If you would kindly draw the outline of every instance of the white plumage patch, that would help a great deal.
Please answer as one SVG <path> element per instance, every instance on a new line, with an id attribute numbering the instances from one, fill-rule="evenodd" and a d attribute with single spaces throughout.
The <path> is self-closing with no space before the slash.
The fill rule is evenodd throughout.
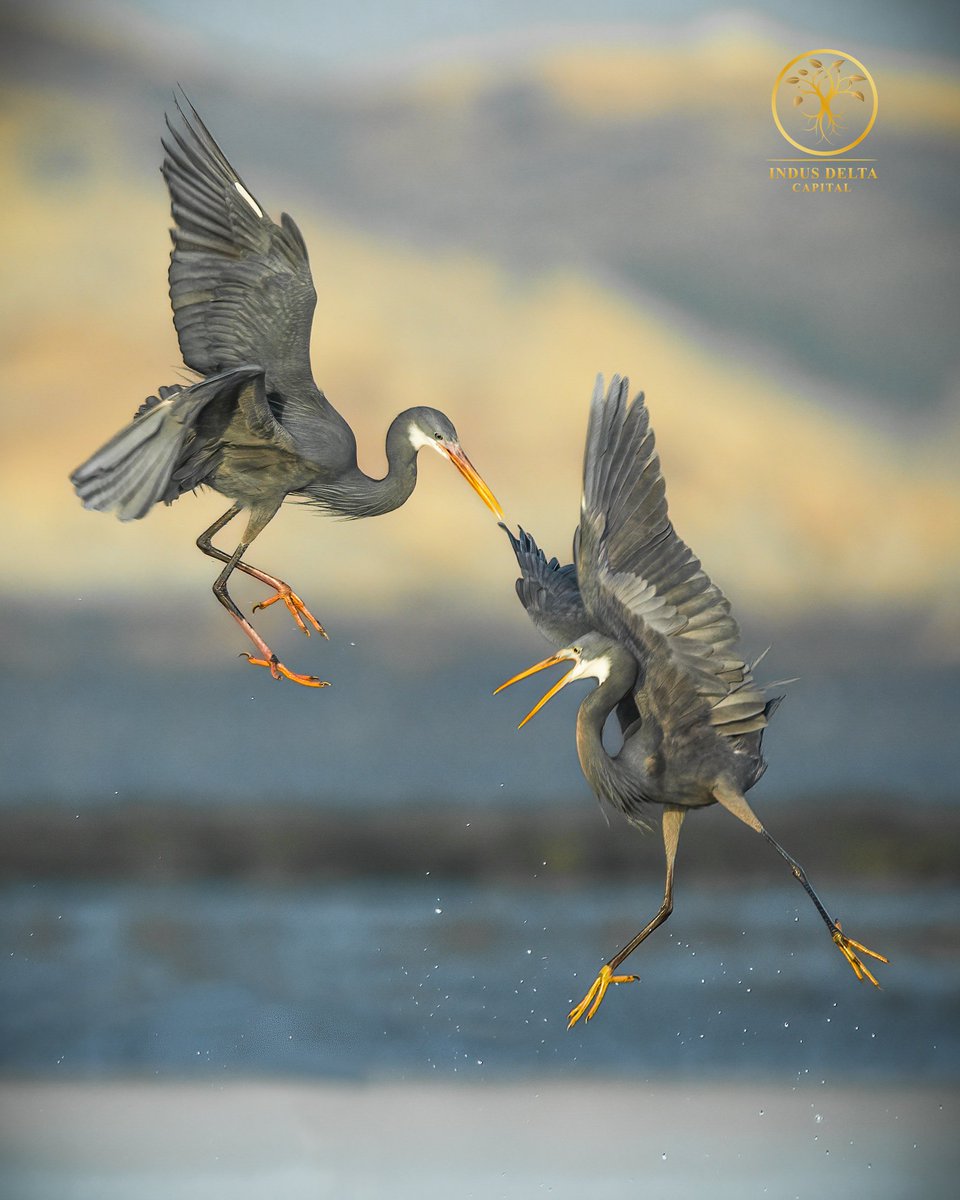
<path id="1" fill-rule="evenodd" d="M 425 447 L 430 447 L 443 455 L 445 452 L 440 443 L 435 439 L 426 434 L 415 424 L 412 421 L 409 426 L 407 435 L 410 442 L 416 451 Z"/>
<path id="2" fill-rule="evenodd" d="M 608 655 L 603 654 L 593 659 L 580 659 L 569 673 L 568 680 L 594 677 L 602 685 L 610 675 L 611 661 Z"/>
<path id="3" fill-rule="evenodd" d="M 239 181 L 235 181 L 234 186 L 236 190 L 256 214 L 259 219 L 262 219 L 264 214 L 254 199 Z"/>

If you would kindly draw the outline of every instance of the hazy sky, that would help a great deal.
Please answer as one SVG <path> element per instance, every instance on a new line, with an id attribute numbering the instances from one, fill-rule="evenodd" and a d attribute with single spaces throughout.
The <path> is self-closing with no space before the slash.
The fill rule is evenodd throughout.
<path id="1" fill-rule="evenodd" d="M 354 73 L 366 65 L 376 70 L 410 59 L 428 58 L 457 42 L 462 52 L 488 44 L 502 46 L 534 34 L 541 45 L 545 37 L 575 39 L 592 29 L 627 24 L 669 29 L 718 19 L 778 25 L 808 33 L 814 41 L 829 35 L 830 45 L 854 43 L 953 56 L 960 46 L 960 7 L 945 2 L 905 3 L 892 0 L 850 0 L 839 6 L 832 0 L 810 0 L 800 6 L 792 0 L 766 0 L 762 3 L 731 4 L 697 0 L 562 0 L 414 0 L 400 4 L 385 0 L 353 0 L 348 4 L 311 0 L 279 0 L 268 5 L 215 0 L 102 0 L 85 8 L 88 20 L 98 12 L 108 26 L 143 17 L 204 39 L 217 39 L 227 54 L 256 55 L 261 69 L 289 69 L 300 64 Z M 61 9 L 76 15 L 76 6 L 68 0 L 51 0 L 50 11 Z"/>

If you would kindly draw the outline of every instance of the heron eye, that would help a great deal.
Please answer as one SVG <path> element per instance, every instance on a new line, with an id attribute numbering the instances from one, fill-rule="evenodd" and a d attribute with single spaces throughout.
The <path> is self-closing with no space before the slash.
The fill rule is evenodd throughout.
<path id="1" fill-rule="evenodd" d="M 441 441 L 443 440 L 443 435 L 439 432 L 435 432 L 434 436 L 436 440 Z"/>

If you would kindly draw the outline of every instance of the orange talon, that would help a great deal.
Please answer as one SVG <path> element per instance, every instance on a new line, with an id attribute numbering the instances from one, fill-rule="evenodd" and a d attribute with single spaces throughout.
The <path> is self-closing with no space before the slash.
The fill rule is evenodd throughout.
<path id="1" fill-rule="evenodd" d="M 611 983 L 618 984 L 638 981 L 638 977 L 633 975 L 615 976 L 609 964 L 605 964 L 601 969 L 598 976 L 584 998 L 568 1015 L 568 1030 L 572 1028 L 586 1012 L 586 1021 L 591 1020 L 599 1008 L 607 989 Z"/>
<path id="2" fill-rule="evenodd" d="M 876 987 L 880 987 L 879 983 L 869 969 L 856 953 L 858 951 L 886 964 L 890 961 L 883 955 L 873 951 L 860 943 L 845 936 L 842 932 L 838 921 L 836 927 L 832 934 L 833 940 L 853 970 L 858 980 L 868 979 Z"/>
<path id="3" fill-rule="evenodd" d="M 268 668 L 274 678 L 278 680 L 282 677 L 304 686 L 318 688 L 330 687 L 330 682 L 320 680 L 317 676 L 299 674 L 292 672 L 274 656 L 271 660 L 256 658 L 243 652 L 240 656 L 245 658 L 252 665 Z"/>
<path id="4" fill-rule="evenodd" d="M 281 599 L 298 626 L 309 637 L 310 631 L 304 621 L 303 617 L 310 621 L 316 631 L 325 639 L 329 640 L 328 634 L 317 619 L 312 614 L 298 595 L 287 584 L 282 584 L 277 590 L 275 595 L 254 605 L 253 610 L 265 609 Z"/>

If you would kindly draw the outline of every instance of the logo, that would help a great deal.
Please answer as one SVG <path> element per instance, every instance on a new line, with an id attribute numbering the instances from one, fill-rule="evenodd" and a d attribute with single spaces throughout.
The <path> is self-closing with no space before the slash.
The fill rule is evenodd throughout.
<path id="1" fill-rule="evenodd" d="M 871 131 L 877 116 L 878 98 L 876 87 L 868 70 L 856 58 L 838 51 L 826 49 L 806 53 L 792 60 L 780 72 L 773 87 L 772 106 L 774 121 L 781 134 L 791 145 L 805 154 L 821 157 L 833 157 L 847 153 L 860 145 Z"/>
<path id="2" fill-rule="evenodd" d="M 806 52 L 787 63 L 774 81 L 771 103 L 774 122 L 781 135 L 801 156 L 768 159 L 769 166 L 769 180 L 786 184 L 792 192 L 815 193 L 848 193 L 878 177 L 874 159 L 849 155 L 864 142 L 875 124 L 878 108 L 878 93 L 871 74 L 859 60 L 841 51 L 825 49 Z"/>

